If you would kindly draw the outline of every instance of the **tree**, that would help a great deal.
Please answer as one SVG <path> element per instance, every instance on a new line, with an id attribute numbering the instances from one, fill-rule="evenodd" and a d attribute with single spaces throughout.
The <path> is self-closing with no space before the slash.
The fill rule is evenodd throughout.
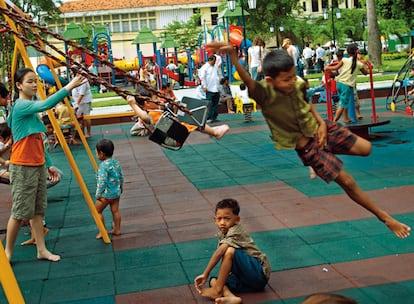
<path id="1" fill-rule="evenodd" d="M 13 0 L 13 3 L 18 7 L 25 13 L 32 17 L 35 22 L 42 23 L 47 23 L 53 20 L 53 21 L 58 20 L 60 12 L 55 5 L 61 5 L 62 2 L 60 0 L 55 2 L 52 0 Z"/>
<path id="2" fill-rule="evenodd" d="M 398 20 L 403 20 L 409 29 L 414 27 L 414 16 L 412 8 L 413 3 L 412 0 L 377 0 L 376 5 L 379 15 L 385 19 Z"/>
<path id="3" fill-rule="evenodd" d="M 189 21 L 185 22 L 179 22 L 175 20 L 166 27 L 166 33 L 172 37 L 181 47 L 183 49 L 191 48 L 189 49 L 193 50 L 198 47 L 198 35 L 201 31 L 201 27 L 199 26 L 200 16 L 199 14 L 196 14 L 191 17 Z"/>
<path id="4" fill-rule="evenodd" d="M 381 52 L 382 54 L 382 47 L 380 39 L 380 34 L 377 16 L 375 4 L 375 0 L 367 0 L 366 5 L 367 16 L 368 34 L 369 55 L 369 59 L 375 67 L 379 67 L 382 63 Z"/>

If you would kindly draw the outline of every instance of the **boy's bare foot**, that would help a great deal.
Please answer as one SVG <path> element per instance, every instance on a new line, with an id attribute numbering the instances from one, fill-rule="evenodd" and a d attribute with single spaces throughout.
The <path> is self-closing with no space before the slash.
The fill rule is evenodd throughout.
<path id="1" fill-rule="evenodd" d="M 96 239 L 102 239 L 102 236 L 100 232 L 97 236 L 96 234 Z"/>
<path id="2" fill-rule="evenodd" d="M 53 262 L 56 262 L 61 260 L 61 257 L 58 255 L 53 254 L 47 250 L 43 251 L 45 252 L 38 253 L 37 258 L 40 260 L 45 260 Z"/>
<path id="3" fill-rule="evenodd" d="M 226 124 L 218 126 L 212 128 L 214 132 L 214 137 L 219 140 L 229 131 L 229 126 Z"/>
<path id="4" fill-rule="evenodd" d="M 117 236 L 121 235 L 121 232 L 117 230 L 112 229 L 114 230 L 109 231 L 109 235 L 110 234 Z"/>
<path id="5" fill-rule="evenodd" d="M 218 294 L 213 288 L 205 288 L 200 290 L 202 291 L 200 292 L 201 296 L 209 298 L 214 300 L 220 297 L 222 297 L 222 294 Z"/>
<path id="6" fill-rule="evenodd" d="M 310 168 L 310 178 L 312 179 L 316 179 L 317 177 L 316 173 L 312 167 L 308 167 Z"/>
<path id="7" fill-rule="evenodd" d="M 216 298 L 215 301 L 216 304 L 238 304 L 242 303 L 242 299 L 239 297 L 219 297 L 221 298 Z"/>
<path id="8" fill-rule="evenodd" d="M 390 217 L 384 221 L 385 225 L 398 237 L 401 238 L 405 238 L 409 236 L 410 236 L 410 234 L 411 228 L 405 224 L 402 223 L 398 221 L 391 217 Z"/>

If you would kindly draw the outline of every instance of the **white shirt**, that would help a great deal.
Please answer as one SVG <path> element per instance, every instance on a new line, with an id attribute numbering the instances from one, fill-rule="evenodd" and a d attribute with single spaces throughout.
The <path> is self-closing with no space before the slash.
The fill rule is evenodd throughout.
<path id="1" fill-rule="evenodd" d="M 302 54 L 305 59 L 307 59 L 312 58 L 312 57 L 314 53 L 314 51 L 309 47 L 305 47 L 303 50 Z"/>
<path id="2" fill-rule="evenodd" d="M 319 46 L 316 50 L 316 59 L 323 59 L 321 58 L 325 57 L 325 50 L 323 48 Z"/>
<path id="3" fill-rule="evenodd" d="M 261 60 L 264 54 L 263 53 L 263 49 L 261 46 L 255 45 L 257 46 L 253 46 L 248 49 L 248 53 L 250 60 L 249 59 L 250 68 L 259 66 Z"/>
<path id="4" fill-rule="evenodd" d="M 208 62 L 202 66 L 198 72 L 201 82 L 203 87 L 206 87 L 208 92 L 216 93 L 220 91 L 218 89 L 219 87 L 219 81 L 220 81 L 218 69 L 215 65 L 212 65 Z"/>
<path id="5" fill-rule="evenodd" d="M 72 90 L 72 95 L 75 104 L 79 104 L 91 103 L 92 101 L 92 96 L 90 87 L 89 82 L 86 82 L 81 85 L 73 89 Z M 79 99 L 82 94 L 83 96 L 83 97 L 80 103 L 79 103 Z"/>

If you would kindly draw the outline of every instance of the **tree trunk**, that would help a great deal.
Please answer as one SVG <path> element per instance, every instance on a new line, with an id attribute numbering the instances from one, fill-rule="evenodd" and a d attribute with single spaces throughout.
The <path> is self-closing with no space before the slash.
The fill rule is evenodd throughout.
<path id="1" fill-rule="evenodd" d="M 366 3 L 367 16 L 368 36 L 368 49 L 369 59 L 372 63 L 374 67 L 378 68 L 382 63 L 381 55 L 382 51 L 382 47 L 380 39 L 380 34 L 377 16 L 375 5 L 375 0 L 367 0 Z"/>

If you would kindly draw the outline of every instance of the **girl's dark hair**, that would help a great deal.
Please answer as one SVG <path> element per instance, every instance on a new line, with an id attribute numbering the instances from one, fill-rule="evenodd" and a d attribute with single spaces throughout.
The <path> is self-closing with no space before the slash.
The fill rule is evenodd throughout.
<path id="1" fill-rule="evenodd" d="M 19 97 L 19 89 L 18 89 L 16 84 L 18 83 L 22 83 L 24 78 L 26 74 L 31 73 L 29 72 L 34 73 L 34 72 L 32 69 L 28 68 L 23 68 L 16 70 L 16 71 L 14 75 L 14 96 L 13 101 L 17 100 Z"/>
<path id="2" fill-rule="evenodd" d="M 239 215 L 240 211 L 240 207 L 238 202 L 234 199 L 229 198 L 219 201 L 216 205 L 215 212 L 220 209 L 230 208 L 232 211 L 234 215 Z"/>
<path id="3" fill-rule="evenodd" d="M 294 67 L 294 63 L 293 59 L 285 50 L 281 50 L 277 49 L 270 52 L 264 57 L 263 62 L 263 71 L 265 76 L 269 76 L 273 78 L 278 76 L 280 72 L 288 72 Z"/>
<path id="4" fill-rule="evenodd" d="M 352 57 L 352 61 L 351 74 L 353 73 L 356 67 L 357 59 L 358 50 L 358 46 L 355 44 L 349 44 L 347 48 L 347 53 Z"/>
<path id="5" fill-rule="evenodd" d="M 221 78 L 220 81 L 220 85 L 223 85 L 225 82 L 226 81 L 230 79 L 226 76 L 225 76 Z"/>
<path id="6" fill-rule="evenodd" d="M 7 123 L 4 123 L 0 124 L 0 136 L 4 139 L 6 139 L 10 137 L 11 135 L 11 130 L 8 126 Z"/>
<path id="7" fill-rule="evenodd" d="M 2 98 L 6 98 L 9 94 L 9 92 L 5 85 L 4 84 L 0 82 L 0 95 Z"/>
<path id="8" fill-rule="evenodd" d="M 98 141 L 96 145 L 96 149 L 98 152 L 102 152 L 105 156 L 110 157 L 112 157 L 114 150 L 114 145 L 112 141 L 108 139 L 103 139 L 99 141 Z"/>

